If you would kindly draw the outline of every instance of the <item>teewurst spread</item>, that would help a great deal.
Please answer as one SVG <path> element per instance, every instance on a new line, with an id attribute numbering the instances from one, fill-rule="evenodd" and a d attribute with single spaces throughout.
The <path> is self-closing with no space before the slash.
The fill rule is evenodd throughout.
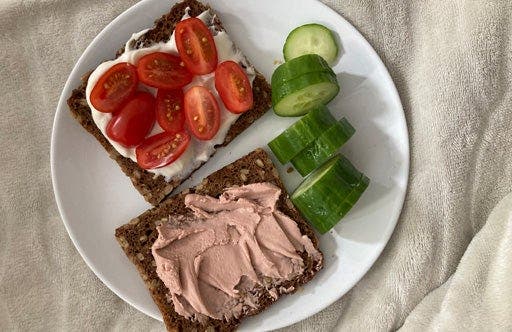
<path id="1" fill-rule="evenodd" d="M 291 292 L 293 288 L 279 287 L 284 282 L 304 273 L 305 265 L 300 253 L 305 253 L 321 264 L 322 256 L 306 235 L 302 235 L 296 222 L 275 207 L 281 193 L 279 188 L 269 183 L 258 183 L 239 187 L 227 188 L 219 198 L 189 193 L 185 198 L 185 204 L 194 213 L 184 216 L 169 216 L 169 222 L 157 228 L 159 235 L 152 247 L 152 253 L 156 262 L 158 275 L 168 289 L 176 312 L 188 318 L 202 321 L 207 317 L 230 320 L 238 317 L 254 308 L 258 308 L 259 290 L 265 289 L 276 299 L 279 293 Z"/>

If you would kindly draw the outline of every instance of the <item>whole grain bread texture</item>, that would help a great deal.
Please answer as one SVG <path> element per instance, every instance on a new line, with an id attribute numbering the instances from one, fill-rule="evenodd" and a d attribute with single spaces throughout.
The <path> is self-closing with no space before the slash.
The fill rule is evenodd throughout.
<path id="1" fill-rule="evenodd" d="M 257 314 L 272 304 L 276 300 L 264 289 L 259 290 L 260 295 L 259 299 L 260 307 L 247 313 L 238 319 L 227 322 L 223 320 L 210 319 L 204 324 L 189 320 L 175 312 L 172 302 L 167 296 L 168 290 L 156 273 L 156 264 L 151 252 L 151 247 L 158 236 L 157 226 L 166 221 L 170 215 L 183 215 L 189 212 L 184 203 L 185 196 L 190 193 L 194 193 L 218 197 L 227 187 L 238 186 L 253 183 L 269 182 L 281 188 L 282 192 L 277 205 L 278 209 L 296 221 L 302 234 L 308 236 L 319 251 L 318 241 L 312 228 L 302 217 L 289 198 L 276 169 L 266 152 L 262 149 L 258 149 L 206 177 L 198 186 L 184 191 L 163 201 L 157 206 L 147 211 L 116 230 L 115 236 L 127 256 L 137 268 L 151 295 L 161 312 L 167 329 L 171 331 L 234 331 L 244 317 Z M 303 274 L 283 284 L 284 288 L 293 286 L 295 291 L 312 279 L 322 267 L 322 261 L 315 261 L 305 253 L 301 253 L 306 266 Z"/>
<path id="2" fill-rule="evenodd" d="M 104 136 L 93 121 L 90 109 L 86 100 L 86 88 L 90 72 L 83 76 L 81 85 L 73 91 L 67 102 L 72 115 L 85 129 L 97 139 L 108 153 L 110 157 L 116 161 L 122 170 L 131 180 L 134 186 L 149 203 L 156 205 L 168 195 L 182 182 L 187 179 L 171 178 L 168 182 L 163 176 L 154 174 L 143 169 L 135 162 L 120 155 Z M 156 21 L 154 27 L 135 41 L 135 48 L 143 48 L 155 43 L 166 41 L 170 38 L 175 27 L 185 13 L 186 7 L 190 8 L 189 15 L 194 17 L 211 8 L 195 0 L 186 0 L 174 5 L 169 12 Z M 230 128 L 224 141 L 220 146 L 225 146 L 265 113 L 271 107 L 270 94 L 270 86 L 263 76 L 257 71 L 253 84 L 254 108 L 242 114 Z M 225 30 L 217 16 L 215 20 L 215 30 L 220 31 Z M 124 49 L 120 49 L 115 56 L 118 56 L 123 53 Z"/>

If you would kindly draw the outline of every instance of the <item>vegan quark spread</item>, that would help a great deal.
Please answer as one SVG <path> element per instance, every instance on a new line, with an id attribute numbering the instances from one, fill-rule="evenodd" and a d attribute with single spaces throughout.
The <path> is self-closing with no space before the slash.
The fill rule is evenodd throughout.
<path id="1" fill-rule="evenodd" d="M 321 255 L 307 236 L 301 234 L 296 222 L 275 208 L 282 190 L 270 183 L 258 183 L 228 189 L 218 198 L 189 193 L 185 199 L 185 204 L 193 213 L 186 216 L 170 216 L 169 222 L 158 227 L 159 236 L 152 247 L 152 253 L 157 265 L 157 274 L 168 289 L 176 312 L 183 316 L 201 321 L 208 317 L 229 320 L 240 316 L 252 308 L 257 308 L 259 296 L 257 289 L 267 289 L 270 295 L 277 298 L 278 294 L 292 291 L 293 287 L 285 289 L 281 284 L 303 273 L 305 265 L 300 253 L 306 253 L 321 264 Z"/>

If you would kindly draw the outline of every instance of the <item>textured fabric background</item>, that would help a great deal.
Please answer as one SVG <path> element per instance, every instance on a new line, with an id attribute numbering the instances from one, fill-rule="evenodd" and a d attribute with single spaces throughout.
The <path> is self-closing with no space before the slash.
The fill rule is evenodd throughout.
<path id="1" fill-rule="evenodd" d="M 317 315 L 292 327 L 287 331 L 370 330 L 459 330 L 512 330 L 512 196 L 502 200 L 512 189 L 512 44 L 512 5 L 511 1 L 449 0 L 412 1 L 392 0 L 325 1 L 359 29 L 381 56 L 397 85 L 404 107 L 410 133 L 411 153 L 410 182 L 404 210 L 391 240 L 370 272 L 341 300 Z M 163 330 L 163 325 L 132 308 L 107 289 L 86 266 L 73 246 L 60 219 L 52 193 L 49 159 L 51 127 L 59 95 L 74 64 L 95 35 L 110 21 L 133 4 L 134 0 L 95 1 L 47 0 L 5 0 L 0 2 L 0 106 L 0 137 L 2 146 L 0 194 L 0 330 Z"/>

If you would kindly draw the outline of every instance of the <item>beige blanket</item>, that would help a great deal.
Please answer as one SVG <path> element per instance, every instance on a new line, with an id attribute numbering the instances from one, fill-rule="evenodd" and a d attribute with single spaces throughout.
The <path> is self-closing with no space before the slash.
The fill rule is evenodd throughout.
<path id="1" fill-rule="evenodd" d="M 512 188 L 512 3 L 508 0 L 415 0 L 343 0 L 326 2 L 350 21 L 366 36 L 385 62 L 400 92 L 410 132 L 411 154 L 410 182 L 404 210 L 391 240 L 370 272 L 342 299 L 319 314 L 288 329 L 310 331 L 340 329 L 350 331 L 385 330 L 512 330 L 512 196 L 503 199 Z M 136 330 L 163 330 L 162 324 L 135 310 L 107 289 L 86 266 L 68 238 L 55 205 L 50 179 L 49 150 L 52 121 L 60 92 L 72 67 L 93 37 L 111 20 L 135 2 L 131 0 L 100 1 L 30 0 L 5 0 L 0 2 L 0 140 L 2 144 L 0 194 L 0 331 L 21 330 Z"/>

